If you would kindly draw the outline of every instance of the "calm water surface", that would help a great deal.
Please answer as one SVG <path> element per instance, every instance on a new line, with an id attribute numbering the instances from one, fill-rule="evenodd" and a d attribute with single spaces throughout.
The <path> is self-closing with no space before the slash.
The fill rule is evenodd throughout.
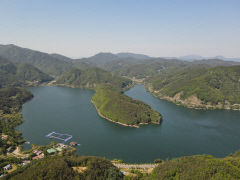
<path id="1" fill-rule="evenodd" d="M 126 162 L 151 162 L 157 158 L 165 159 L 187 155 L 204 154 L 211 154 L 217 157 L 222 157 L 234 152 L 240 148 L 240 112 L 220 110 L 208 111 L 188 109 L 154 97 L 150 93 L 146 92 L 143 85 L 138 85 L 126 92 L 127 95 L 133 98 L 141 100 L 147 103 L 162 114 L 164 119 L 161 125 L 150 125 L 139 128 L 139 129 L 120 126 L 110 122 L 98 116 L 97 112 L 90 100 L 94 93 L 93 91 L 80 89 L 75 89 L 64 87 L 34 87 L 28 89 L 35 95 L 32 100 L 24 104 L 23 109 L 23 113 L 24 123 L 18 127 L 26 140 L 38 145 L 50 143 L 51 139 L 44 138 L 47 133 L 54 131 L 74 135 L 72 140 L 81 144 L 77 149 L 78 155 L 92 155 L 104 157 L 111 159 L 115 158 L 122 159 Z"/>

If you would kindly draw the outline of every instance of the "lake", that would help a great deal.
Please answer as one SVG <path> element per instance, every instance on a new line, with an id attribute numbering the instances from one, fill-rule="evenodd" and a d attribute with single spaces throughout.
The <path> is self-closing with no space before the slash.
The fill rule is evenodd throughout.
<path id="1" fill-rule="evenodd" d="M 73 135 L 72 141 L 75 141 L 81 144 L 77 149 L 78 155 L 91 155 L 105 157 L 109 159 L 121 159 L 125 162 L 135 162 L 133 163 L 152 162 L 155 158 L 168 159 L 181 156 L 201 154 L 210 154 L 219 157 L 223 157 L 240 149 L 240 112 L 223 110 L 198 110 L 188 109 L 163 100 L 158 99 L 145 90 L 144 85 L 137 85 L 126 92 L 125 94 L 133 98 L 144 101 L 163 115 L 163 121 L 161 125 L 149 125 L 136 128 L 126 127 L 112 123 L 98 116 L 97 111 L 90 101 L 94 91 L 75 88 L 61 87 L 33 87 L 28 89 L 35 95 L 33 99 L 24 104 L 22 112 L 23 113 L 24 123 L 20 125 L 17 129 L 23 133 L 23 137 L 32 144 L 49 144 L 53 139 L 46 138 L 45 135 L 53 131 L 63 133 L 67 133 Z M 29 148 L 29 145 L 24 145 L 25 149 Z"/>

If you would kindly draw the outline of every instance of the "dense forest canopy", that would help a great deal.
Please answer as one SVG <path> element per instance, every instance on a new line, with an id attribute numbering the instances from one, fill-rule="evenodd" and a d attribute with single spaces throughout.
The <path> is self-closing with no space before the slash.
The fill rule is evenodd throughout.
<path id="1" fill-rule="evenodd" d="M 201 100 L 205 103 L 209 102 L 213 104 L 224 103 L 226 101 L 232 104 L 240 104 L 240 66 L 223 67 L 219 67 L 207 68 L 189 68 L 180 72 L 172 74 L 169 74 L 165 76 L 160 76 L 153 78 L 150 82 L 154 90 L 156 90 L 165 95 L 172 97 L 178 93 L 182 92 L 181 99 L 185 99 L 193 95 L 195 95 Z"/>
<path id="2" fill-rule="evenodd" d="M 1 57 L 0 58 L 0 87 L 15 86 L 23 86 L 28 84 L 32 82 L 34 82 L 38 84 L 48 81 L 52 80 L 53 78 L 50 76 L 40 71 L 40 70 L 33 66 L 29 64 L 19 63 L 13 63 Z"/>
<path id="3" fill-rule="evenodd" d="M 114 89 L 111 87 L 104 85 L 102 85 L 98 87 L 97 86 L 96 93 L 93 97 L 92 100 L 94 104 L 100 113 L 105 117 L 113 121 L 121 123 L 128 125 L 138 125 L 141 123 L 153 123 L 160 124 L 162 118 L 160 114 L 156 111 L 154 110 L 148 105 L 141 101 L 132 99 L 129 97 L 123 94 L 119 91 Z"/>
<path id="4" fill-rule="evenodd" d="M 79 157 L 74 156 L 72 157 L 50 157 L 47 159 L 40 160 L 27 167 L 23 170 L 21 169 L 13 174 L 5 178 L 7 179 L 18 180 L 35 179 L 50 180 L 48 179 L 55 180 L 53 179 L 65 180 L 69 179 L 70 180 L 75 179 L 86 180 L 90 180 L 97 179 L 95 180 L 116 179 L 123 179 L 123 174 L 119 170 L 119 169 L 113 166 L 111 162 L 105 159 L 94 157 L 89 157 L 85 156 Z M 85 167 L 86 170 L 81 173 L 74 171 L 72 167 Z"/>
<path id="5" fill-rule="evenodd" d="M 0 89 L 0 110 L 4 113 L 10 113 L 14 111 L 19 111 L 21 108 L 23 103 L 32 98 L 33 96 L 31 93 L 22 88 L 8 87 L 10 88 L 4 88 Z"/>
<path id="6" fill-rule="evenodd" d="M 106 84 L 110 84 L 115 87 L 122 88 L 124 88 L 128 86 L 132 83 L 131 80 L 124 78 L 112 75 L 112 74 L 106 71 L 99 68 L 93 67 L 95 68 L 90 68 L 83 70 L 79 70 L 81 69 L 74 68 L 68 71 L 58 78 L 56 83 L 59 84 L 63 84 L 70 85 L 75 87 L 90 88 L 94 88 L 98 85 L 103 83 Z"/>
<path id="7" fill-rule="evenodd" d="M 32 94 L 24 89 L 20 88 L 11 87 L 7 88 L 1 88 L 0 91 L 0 134 L 4 134 L 8 136 L 8 140 L 2 140 L 0 137 L 0 154 L 5 153 L 6 153 L 6 149 L 10 147 L 13 147 L 22 143 L 23 141 L 21 135 L 22 134 L 15 130 L 15 127 L 23 122 L 20 111 L 22 107 L 23 103 L 32 98 L 33 96 Z"/>
<path id="8" fill-rule="evenodd" d="M 14 45 L 0 45 L 0 56 L 1 56 L 15 63 L 25 63 L 30 64 L 43 72 L 52 76 L 57 76 L 64 72 L 65 71 L 71 68 L 71 63 L 57 59 L 57 58 L 49 54 L 38 51 L 33 50 L 19 47 Z"/>
<path id="9" fill-rule="evenodd" d="M 240 179 L 240 162 L 239 151 L 234 154 L 228 156 L 224 158 L 218 158 L 208 155 L 201 155 L 181 157 L 170 160 L 163 160 L 159 161 L 157 166 L 153 169 L 152 173 L 147 173 L 143 174 L 140 170 L 131 170 L 136 174 L 133 176 L 124 176 L 123 173 L 108 160 L 101 158 L 84 156 L 54 157 L 49 157 L 45 159 L 32 162 L 31 164 L 21 168 L 16 171 L 15 172 L 4 177 L 4 179 L 11 179 L 15 180 L 28 179 L 82 179 L 93 180 L 91 179 L 101 180 L 109 179 L 120 180 L 122 179 L 127 180 L 156 180 L 169 179 L 173 180 L 182 179 L 186 180 L 197 179 Z M 81 168 L 81 171 L 75 171 L 77 167 Z"/>

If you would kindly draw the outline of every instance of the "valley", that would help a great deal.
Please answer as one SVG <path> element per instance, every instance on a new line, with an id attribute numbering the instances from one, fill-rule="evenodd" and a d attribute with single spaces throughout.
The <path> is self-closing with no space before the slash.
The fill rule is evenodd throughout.
<path id="1" fill-rule="evenodd" d="M 69 162 L 63 154 L 63 159 L 56 156 L 47 156 L 41 160 L 34 160 L 25 169 L 18 165 L 19 160 L 7 156 L 23 145 L 23 153 L 29 151 L 32 147 L 27 144 L 23 144 L 25 140 L 43 147 L 48 147 L 51 142 L 43 136 L 54 129 L 63 132 L 69 132 L 74 135 L 74 140 L 81 143 L 81 147 L 76 147 L 76 154 L 70 154 L 81 158 L 90 158 L 88 156 L 98 156 L 110 159 L 121 159 L 127 163 L 150 163 L 157 159 L 163 159 L 160 164 L 148 171 L 144 171 L 138 168 L 132 169 L 118 164 L 113 175 L 124 178 L 117 167 L 129 174 L 124 177 L 150 179 L 163 178 L 162 168 L 175 168 L 175 157 L 180 162 L 177 166 L 181 166 L 181 161 L 201 161 L 205 167 L 210 165 L 205 162 L 212 161 L 218 166 L 218 160 L 211 156 L 204 157 L 204 155 L 192 156 L 198 154 L 209 154 L 219 158 L 224 158 L 222 166 L 227 168 L 230 160 L 238 161 L 238 156 L 227 156 L 238 150 L 240 146 L 236 143 L 239 136 L 238 131 L 240 103 L 239 98 L 239 63 L 217 59 L 186 61 L 177 59 L 155 58 L 142 55 L 127 53 L 114 54 L 108 53 L 100 53 L 89 58 L 73 59 L 57 54 L 49 54 L 18 47 L 14 45 L 0 45 L 0 64 L 1 126 L 1 136 L 7 140 L 1 139 L 1 156 L 5 159 L 0 163 L 1 168 L 8 163 L 13 163 L 14 169 L 7 178 L 15 177 L 22 179 L 24 173 L 31 174 L 30 168 L 43 166 L 50 158 L 56 158 L 65 168 L 65 162 Z M 88 167 L 81 160 L 76 164 L 72 165 L 69 170 L 69 176 L 75 176 L 80 166 L 86 168 L 76 175 L 86 177 L 96 171 L 88 171 Z M 216 170 L 217 172 L 230 177 L 234 174 Z M 111 174 L 108 168 L 112 169 L 111 162 L 107 160 L 106 164 L 110 163 L 106 171 Z M 97 160 L 100 166 L 106 162 L 96 159 L 91 160 L 91 162 Z M 184 171 L 181 177 L 188 177 L 189 171 Z M 77 171 L 71 172 L 74 167 Z M 184 156 L 189 156 L 186 160 Z"/>

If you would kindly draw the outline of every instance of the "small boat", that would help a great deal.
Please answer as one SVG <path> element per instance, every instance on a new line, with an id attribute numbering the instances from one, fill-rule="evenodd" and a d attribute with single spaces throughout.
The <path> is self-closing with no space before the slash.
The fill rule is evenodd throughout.
<path id="1" fill-rule="evenodd" d="M 28 141 L 26 141 L 25 144 L 30 144 L 30 142 Z"/>
<path id="2" fill-rule="evenodd" d="M 77 142 L 70 142 L 70 145 L 73 146 L 77 146 L 78 145 Z"/>

